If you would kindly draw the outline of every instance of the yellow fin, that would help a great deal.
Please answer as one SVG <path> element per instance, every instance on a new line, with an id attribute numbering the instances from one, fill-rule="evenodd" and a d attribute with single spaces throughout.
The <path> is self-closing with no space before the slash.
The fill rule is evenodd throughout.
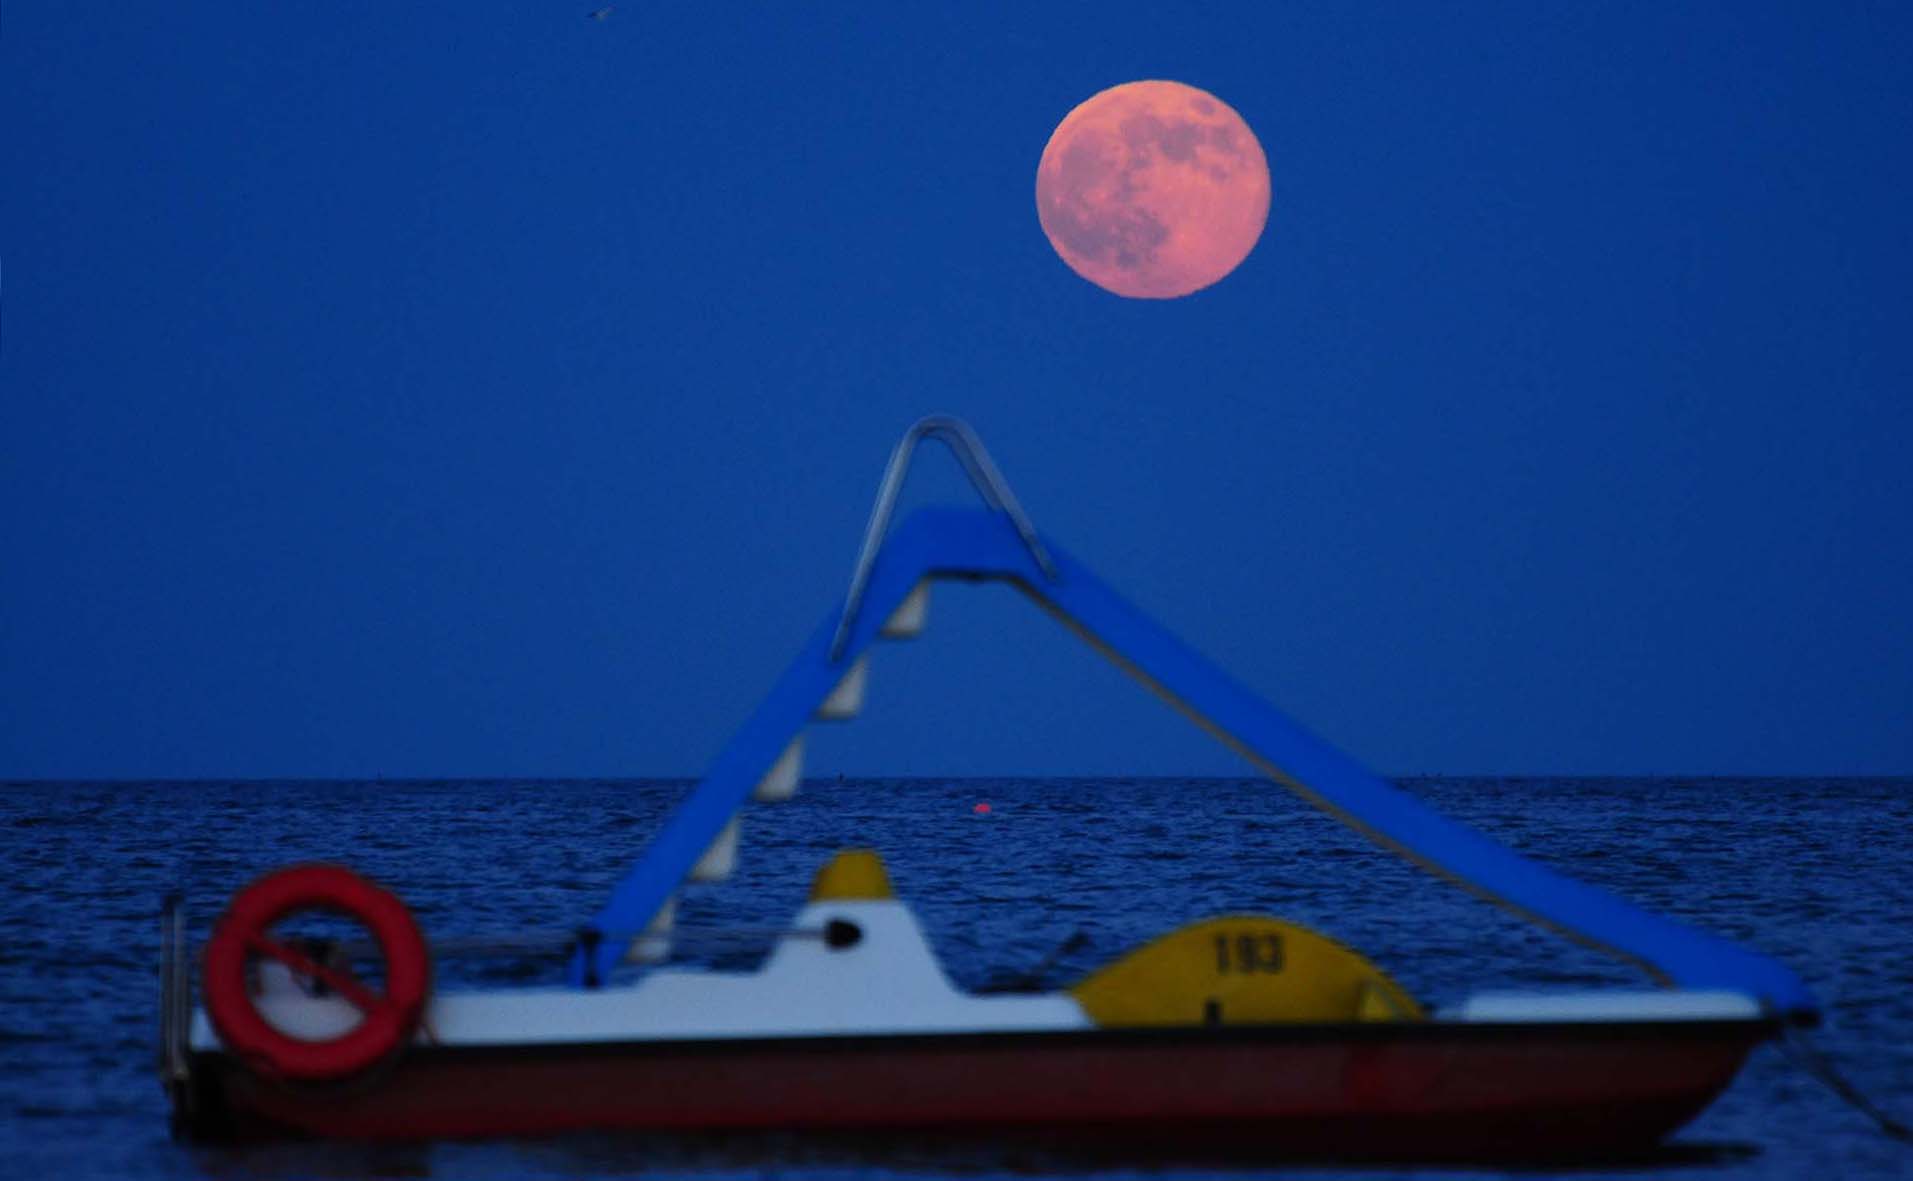
<path id="1" fill-rule="evenodd" d="M 1098 1026 L 1117 1026 L 1421 1020 L 1424 1015 L 1415 1000 L 1363 956 L 1305 927 L 1268 917 L 1243 915 L 1198 921 L 1165 935 L 1089 975 L 1069 991 Z"/>
<path id="2" fill-rule="evenodd" d="M 894 896 L 885 866 L 881 858 L 874 850 L 864 849 L 842 850 L 816 874 L 809 896 L 812 902 L 831 900 L 891 900 Z"/>
<path id="3" fill-rule="evenodd" d="M 1359 987 L 1356 1011 L 1354 1017 L 1358 1021 L 1379 1022 L 1414 1019 L 1400 1007 L 1395 995 L 1399 990 L 1387 987 L 1384 982 L 1373 980 L 1364 980 Z"/>

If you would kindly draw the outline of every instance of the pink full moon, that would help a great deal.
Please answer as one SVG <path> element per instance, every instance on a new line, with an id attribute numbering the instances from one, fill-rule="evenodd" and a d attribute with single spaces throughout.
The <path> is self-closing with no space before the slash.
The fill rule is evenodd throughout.
<path id="1" fill-rule="evenodd" d="M 1119 295 L 1136 298 L 1173 299 L 1212 285 L 1233 271 L 1253 249 L 1267 221 L 1271 182 L 1263 149 L 1241 115 L 1210 93 L 1177 81 L 1135 81 L 1101 91 L 1070 111 L 1050 137 L 1037 168 L 1036 197 L 1041 226 L 1059 257 L 1083 278 Z"/>

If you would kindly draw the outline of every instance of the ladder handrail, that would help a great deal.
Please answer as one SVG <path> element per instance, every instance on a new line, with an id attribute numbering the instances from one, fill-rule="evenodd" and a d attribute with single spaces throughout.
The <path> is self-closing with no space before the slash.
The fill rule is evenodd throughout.
<path id="1" fill-rule="evenodd" d="M 949 448 L 988 507 L 1007 516 L 1042 573 L 1053 582 L 1058 572 L 1027 516 L 975 431 L 964 420 L 948 414 L 932 414 L 919 419 L 905 432 L 890 456 L 875 500 L 829 652 L 830 661 L 838 661 L 861 604 L 871 570 L 886 535 L 918 440 L 935 437 Z"/>

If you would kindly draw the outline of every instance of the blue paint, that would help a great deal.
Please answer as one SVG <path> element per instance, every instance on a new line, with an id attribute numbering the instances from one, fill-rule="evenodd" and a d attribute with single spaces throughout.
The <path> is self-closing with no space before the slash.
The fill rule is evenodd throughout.
<path id="1" fill-rule="evenodd" d="M 1442 815 L 1372 774 L 1273 708 L 1123 599 L 1046 537 L 1059 577 L 1045 580 L 1005 517 L 983 510 L 927 509 L 899 525 L 877 558 L 862 607 L 839 662 L 827 659 L 837 611 L 822 619 L 799 655 L 612 895 L 592 925 L 603 933 L 635 934 L 644 928 L 849 668 L 871 647 L 881 625 L 922 578 L 995 578 L 1016 582 L 1250 755 L 1288 779 L 1301 793 L 1425 867 L 1447 875 L 1525 914 L 1644 964 L 1678 987 L 1735 989 L 1757 996 L 1776 1011 L 1799 1019 L 1818 1016 L 1818 1003 L 1800 979 L 1781 963 L 1723 939 L 1643 910 L 1607 892 L 1561 875 Z M 596 950 L 598 978 L 607 977 L 624 953 L 626 938 L 609 938 Z M 584 978 L 582 959 L 573 966 L 574 981 Z"/>

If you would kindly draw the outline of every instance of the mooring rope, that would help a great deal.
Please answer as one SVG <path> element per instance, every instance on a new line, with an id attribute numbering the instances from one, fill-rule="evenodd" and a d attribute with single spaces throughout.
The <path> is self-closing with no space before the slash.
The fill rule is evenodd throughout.
<path id="1" fill-rule="evenodd" d="M 1806 1040 L 1805 1035 L 1789 1027 L 1779 1041 L 1782 1051 L 1801 1069 L 1818 1080 L 1850 1105 L 1873 1120 L 1885 1136 L 1902 1142 L 1913 1142 L 1913 1130 L 1888 1114 L 1841 1074 L 1825 1054 Z"/>

